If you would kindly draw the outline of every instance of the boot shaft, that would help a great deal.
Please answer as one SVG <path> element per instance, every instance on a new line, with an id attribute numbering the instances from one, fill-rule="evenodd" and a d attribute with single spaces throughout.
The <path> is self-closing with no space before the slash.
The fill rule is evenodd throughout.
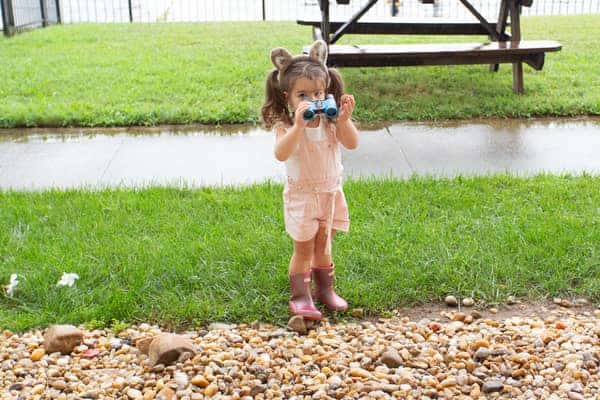
<path id="1" fill-rule="evenodd" d="M 306 273 L 302 273 L 290 275 L 289 276 L 291 291 L 291 296 L 289 302 L 289 308 L 292 313 L 296 315 L 299 315 L 306 319 L 317 320 L 321 319 L 322 315 L 318 309 L 314 305 L 311 293 L 311 272 L 307 271 Z"/>
<path id="2" fill-rule="evenodd" d="M 328 309 L 332 311 L 342 311 L 346 310 L 348 306 L 345 300 L 335 293 L 333 286 L 334 286 L 334 266 L 332 263 L 330 267 L 322 268 L 313 267 L 312 272 L 315 282 L 316 289 L 315 292 L 315 298 L 322 303 L 325 304 Z"/>
<path id="3" fill-rule="evenodd" d="M 293 274 L 289 275 L 291 294 L 292 299 L 297 298 L 307 297 L 311 298 L 310 286 L 311 284 L 311 275 L 310 271 L 305 273 L 301 273 Z"/>

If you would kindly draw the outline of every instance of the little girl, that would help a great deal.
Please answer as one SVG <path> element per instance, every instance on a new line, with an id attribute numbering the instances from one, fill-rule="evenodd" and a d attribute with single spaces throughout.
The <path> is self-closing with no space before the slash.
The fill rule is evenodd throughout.
<path id="1" fill-rule="evenodd" d="M 308 56 L 293 57 L 286 49 L 276 48 L 271 51 L 271 59 L 275 67 L 267 77 L 265 102 L 262 108 L 262 118 L 267 128 L 274 130 L 276 135 L 275 156 L 279 161 L 285 161 L 287 178 L 284 187 L 283 195 L 285 228 L 294 241 L 294 251 L 289 264 L 289 277 L 291 289 L 289 308 L 292 313 L 313 320 L 320 320 L 322 315 L 312 302 L 311 283 L 314 277 L 316 288 L 315 297 L 331 311 L 343 311 L 347 309 L 347 302 L 337 295 L 333 288 L 334 264 L 331 257 L 331 242 L 337 230 L 347 232 L 349 228 L 348 208 L 342 186 L 342 166 L 339 143 L 350 150 L 358 146 L 358 132 L 351 119 L 355 104 L 354 97 L 345 93 L 342 79 L 337 70 L 326 67 L 327 45 L 322 41 L 316 41 L 311 47 Z M 304 120 L 303 115 L 309 106 L 308 100 L 325 99 L 328 94 L 334 95 L 339 111 L 336 120 L 329 120 L 322 114 L 317 114 L 313 121 Z"/>

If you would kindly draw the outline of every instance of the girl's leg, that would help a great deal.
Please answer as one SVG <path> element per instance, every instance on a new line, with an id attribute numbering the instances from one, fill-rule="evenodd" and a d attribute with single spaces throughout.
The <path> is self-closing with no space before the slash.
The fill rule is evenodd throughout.
<path id="1" fill-rule="evenodd" d="M 302 242 L 294 241 L 294 253 L 290 261 L 289 270 L 289 275 L 291 290 L 291 295 L 289 303 L 289 308 L 292 313 L 303 317 L 307 319 L 317 320 L 321 319 L 322 315 L 315 307 L 312 298 L 310 286 L 311 278 L 310 266 L 314 251 L 314 238 L 308 241 Z"/>
<path id="2" fill-rule="evenodd" d="M 348 306 L 346 301 L 335 293 L 333 288 L 334 280 L 334 266 L 331 255 L 326 255 L 325 252 L 327 237 L 325 227 L 320 227 L 315 239 L 315 244 L 313 258 L 312 274 L 314 278 L 316 286 L 316 299 L 325 304 L 328 309 L 332 311 L 342 311 L 346 310 Z M 331 230 L 331 237 L 332 242 L 335 235 L 335 229 Z"/>
<path id="3" fill-rule="evenodd" d="M 320 226 L 314 241 L 314 252 L 312 256 L 312 266 L 317 267 L 330 267 L 332 263 L 332 255 L 325 255 L 326 241 L 327 241 L 326 228 L 325 226 Z M 336 230 L 332 228 L 331 235 L 332 243 L 336 233 Z"/>
<path id="4" fill-rule="evenodd" d="M 294 252 L 291 258 L 289 266 L 289 274 L 305 273 L 310 270 L 310 266 L 313 255 L 314 254 L 315 242 L 314 238 L 307 241 L 302 242 L 294 241 Z"/>

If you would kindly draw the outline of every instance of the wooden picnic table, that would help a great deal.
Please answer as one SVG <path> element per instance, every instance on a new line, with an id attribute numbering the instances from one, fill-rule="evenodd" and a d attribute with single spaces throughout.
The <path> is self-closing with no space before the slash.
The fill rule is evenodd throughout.
<path id="1" fill-rule="evenodd" d="M 554 41 L 521 41 L 520 13 L 523 6 L 530 7 L 533 0 L 501 0 L 497 21 L 489 21 L 471 4 L 470 0 L 456 0 L 464 5 L 477 21 L 442 21 L 409 19 L 411 20 L 371 20 L 364 22 L 358 20 L 379 0 L 370 0 L 347 21 L 331 21 L 329 15 L 330 0 L 318 0 L 322 18 L 315 20 L 297 20 L 299 24 L 313 26 L 313 39 L 322 39 L 328 44 L 329 50 L 328 65 L 340 67 L 442 65 L 467 64 L 490 64 L 492 71 L 498 71 L 498 63 L 512 63 L 513 71 L 513 91 L 520 94 L 524 91 L 522 62 L 526 63 L 539 71 L 544 65 L 545 53 L 561 50 L 561 45 Z M 345 34 L 410 34 L 427 35 L 431 34 L 458 35 L 487 35 L 491 42 L 481 43 L 434 44 L 414 45 L 347 45 L 343 46 L 334 44 Z M 336 0 L 340 4 L 348 4 L 350 0 Z M 423 3 L 430 3 L 432 0 L 419 0 Z M 510 35 L 506 30 L 509 25 L 511 29 Z M 303 52 L 309 52 L 307 46 Z"/>

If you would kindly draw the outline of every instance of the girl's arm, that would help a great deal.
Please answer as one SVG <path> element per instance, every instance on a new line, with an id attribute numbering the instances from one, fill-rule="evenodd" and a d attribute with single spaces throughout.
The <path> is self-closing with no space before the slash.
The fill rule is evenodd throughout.
<path id="1" fill-rule="evenodd" d="M 276 136 L 275 153 L 275 158 L 280 161 L 286 161 L 289 157 L 297 147 L 301 137 L 302 129 L 304 129 L 296 124 L 288 128 L 281 126 L 275 129 Z"/>
<path id="2" fill-rule="evenodd" d="M 340 100 L 341 106 L 340 113 L 336 125 L 336 135 L 338 139 L 342 144 L 342 145 L 348 149 L 355 149 L 358 145 L 358 132 L 354 124 L 350 118 L 355 106 L 355 102 L 352 95 L 343 95 Z"/>
<path id="3" fill-rule="evenodd" d="M 294 116 L 294 125 L 288 129 L 282 126 L 275 129 L 276 136 L 275 153 L 276 160 L 283 161 L 287 160 L 297 147 L 302 135 L 304 129 L 308 122 L 303 119 L 302 115 L 309 105 L 307 102 L 304 101 L 299 104 Z"/>
<path id="4" fill-rule="evenodd" d="M 336 135 L 338 139 L 344 147 L 351 150 L 357 148 L 358 144 L 358 132 L 354 124 L 351 120 L 348 120 L 344 122 L 338 122 L 337 125 Z"/>

